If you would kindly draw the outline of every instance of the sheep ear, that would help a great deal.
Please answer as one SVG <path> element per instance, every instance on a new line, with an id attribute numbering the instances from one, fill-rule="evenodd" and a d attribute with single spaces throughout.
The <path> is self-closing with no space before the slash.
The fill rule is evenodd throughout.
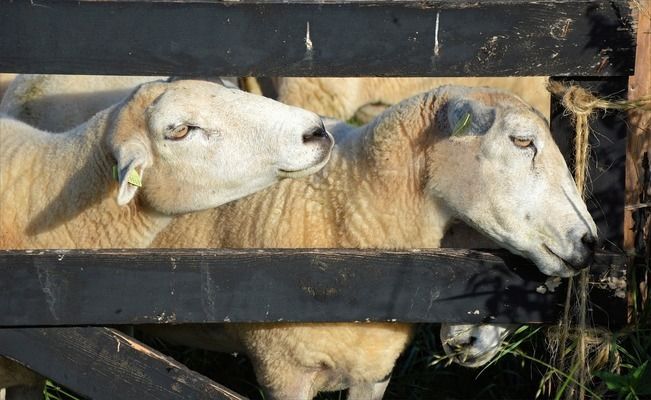
<path id="1" fill-rule="evenodd" d="M 478 136 L 486 134 L 494 124 L 495 120 L 495 109 L 481 104 L 475 101 L 464 99 L 450 101 L 447 106 L 447 115 L 449 134 L 451 136 Z"/>
<path id="2" fill-rule="evenodd" d="M 119 189 L 118 188 L 117 201 L 118 205 L 123 206 L 132 201 L 140 187 L 142 187 L 142 182 L 144 171 L 150 163 L 150 158 L 146 149 L 140 144 L 132 142 L 128 142 L 121 145 L 116 155 L 117 165 L 115 168 L 114 175 L 118 181 Z"/>

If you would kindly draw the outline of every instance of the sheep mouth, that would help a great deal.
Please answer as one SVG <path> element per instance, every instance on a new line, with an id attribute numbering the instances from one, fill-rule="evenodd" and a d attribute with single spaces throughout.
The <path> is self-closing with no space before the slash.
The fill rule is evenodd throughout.
<path id="1" fill-rule="evenodd" d="M 577 266 L 569 262 L 559 255 L 553 251 L 550 247 L 543 243 L 543 245 L 542 246 L 544 250 L 555 258 L 559 260 L 560 260 L 564 267 L 568 269 L 569 270 L 579 272 L 582 268 L 583 270 L 583 266 Z"/>
<path id="2" fill-rule="evenodd" d="M 330 158 L 330 153 L 325 153 L 321 159 L 321 160 L 310 166 L 306 168 L 293 170 L 287 169 L 278 169 L 278 176 L 281 178 L 299 178 L 307 176 L 315 173 L 322 169 L 328 162 Z"/>
<path id="3" fill-rule="evenodd" d="M 482 356 L 478 356 L 462 355 L 455 356 L 455 363 L 463 366 L 469 368 L 476 368 L 484 365 L 488 361 L 493 357 L 491 353 L 490 357 L 486 355 Z"/>
<path id="4" fill-rule="evenodd" d="M 478 354 L 473 354 L 469 351 L 460 349 L 453 350 L 453 346 L 447 344 L 443 344 L 444 348 L 448 348 L 446 352 L 452 353 L 450 361 L 462 366 L 469 368 L 476 368 L 482 366 L 488 362 L 494 356 L 497 351 L 497 349 Z"/>
<path id="5" fill-rule="evenodd" d="M 310 175 L 319 170 L 324 166 L 320 163 L 318 164 L 307 168 L 295 170 L 279 169 L 278 172 L 278 176 L 282 178 L 299 178 L 304 177 Z"/>
<path id="6" fill-rule="evenodd" d="M 307 168 L 294 170 L 283 169 L 279 169 L 278 171 L 279 175 L 286 176 L 298 175 L 302 174 L 311 169 L 311 166 Z"/>

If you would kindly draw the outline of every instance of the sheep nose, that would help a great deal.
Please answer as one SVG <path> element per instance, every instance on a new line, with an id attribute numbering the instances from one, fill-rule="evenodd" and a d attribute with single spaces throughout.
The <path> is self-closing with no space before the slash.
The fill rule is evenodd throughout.
<path id="1" fill-rule="evenodd" d="M 303 134 L 302 139 L 303 139 L 303 143 L 307 143 L 317 141 L 321 141 L 324 139 L 328 138 L 328 134 L 323 126 L 310 130 L 308 133 Z"/>
<path id="2" fill-rule="evenodd" d="M 591 265 L 594 259 L 595 251 L 598 242 L 597 238 L 590 233 L 585 233 L 580 240 L 583 247 L 580 252 L 580 256 L 573 259 L 572 262 L 569 262 L 570 266 L 577 271 L 588 267 Z"/>
<path id="3" fill-rule="evenodd" d="M 587 233 L 581 237 L 581 241 L 589 251 L 594 252 L 597 244 L 597 238 L 592 235 L 593 234 Z"/>
<path id="4" fill-rule="evenodd" d="M 454 347 L 457 347 L 459 350 L 464 349 L 470 348 L 474 346 L 478 339 L 474 336 L 469 336 L 466 341 L 459 341 L 455 343 Z"/>

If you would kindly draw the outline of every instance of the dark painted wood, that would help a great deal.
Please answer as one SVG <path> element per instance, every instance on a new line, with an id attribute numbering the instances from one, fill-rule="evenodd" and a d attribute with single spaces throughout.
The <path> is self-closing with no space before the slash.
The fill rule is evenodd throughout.
<path id="1" fill-rule="evenodd" d="M 209 76 L 214 75 L 245 76 L 365 76 L 505 76 L 552 75 L 597 76 L 631 75 L 633 71 L 635 48 L 629 1 L 493 1 L 477 2 L 445 1 L 322 1 L 318 2 L 242 1 L 112 1 L 32 0 L 34 1 L 0 1 L 0 72 Z"/>
<path id="2" fill-rule="evenodd" d="M 0 326 L 141 324 L 146 323 L 172 323 L 304 321 L 359 321 L 462 322 L 555 322 L 564 291 L 560 289 L 543 295 L 535 290 L 547 279 L 530 262 L 503 251 L 482 252 L 450 249 L 399 251 L 367 251 L 347 249 L 274 249 L 275 250 L 182 250 L 0 251 Z M 624 256 L 601 253 L 592 269 L 595 278 L 603 274 L 619 274 L 624 267 Z M 609 318 L 614 319 L 624 315 L 623 311 Z M 615 306 L 624 304 L 613 298 Z"/>
<path id="3" fill-rule="evenodd" d="M 244 398 L 149 347 L 114 329 L 89 327 L 67 327 L 63 328 L 21 328 L 14 329 L 0 328 L 0 353 L 15 360 L 86 397 L 98 400 L 130 399 L 149 400 L 172 400 L 203 399 L 236 400 Z"/>
<path id="4" fill-rule="evenodd" d="M 627 113 L 611 110 L 605 112 L 597 109 L 591 121 L 589 176 L 586 204 L 597 225 L 600 237 L 603 242 L 603 248 L 610 251 L 623 251 L 623 229 L 625 198 L 625 180 L 627 133 Z M 572 171 L 573 163 L 575 129 L 569 116 L 557 99 L 552 97 L 551 126 L 552 132 Z M 555 78 L 585 87 L 598 96 L 612 100 L 625 99 L 627 91 L 627 77 L 606 79 L 573 77 L 571 78 Z"/>

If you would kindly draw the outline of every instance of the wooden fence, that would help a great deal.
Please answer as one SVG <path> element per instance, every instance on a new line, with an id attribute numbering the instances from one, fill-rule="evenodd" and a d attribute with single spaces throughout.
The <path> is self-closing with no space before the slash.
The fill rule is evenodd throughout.
<path id="1" fill-rule="evenodd" d="M 383 251 L 345 249 L 257 250 L 148 250 L 0 251 L 0 352 L 88 397 L 162 399 L 203 398 L 236 399 L 241 397 L 118 331 L 101 326 L 153 323 L 213 323 L 259 321 L 363 321 L 552 323 L 557 320 L 564 287 L 542 293 L 545 279 L 528 261 L 502 251 L 439 250 Z M 511 76 L 550 75 L 587 86 L 600 95 L 625 96 L 628 76 L 634 73 L 636 34 L 633 5 L 627 1 L 391 1 L 259 1 L 34 0 L 0 2 L 0 71 L 28 73 L 213 76 Z M 595 147 L 598 162 L 591 166 L 594 179 L 590 209 L 611 251 L 598 254 L 592 274 L 595 317 L 603 323 L 623 323 L 625 318 L 625 301 L 616 297 L 607 284 L 608 277 L 625 277 L 626 257 L 613 250 L 622 249 L 627 128 L 622 114 L 611 113 L 595 127 L 607 138 Z M 568 149 L 571 137 L 558 134 L 570 123 L 558 104 L 553 104 L 551 124 L 561 148 Z"/>

